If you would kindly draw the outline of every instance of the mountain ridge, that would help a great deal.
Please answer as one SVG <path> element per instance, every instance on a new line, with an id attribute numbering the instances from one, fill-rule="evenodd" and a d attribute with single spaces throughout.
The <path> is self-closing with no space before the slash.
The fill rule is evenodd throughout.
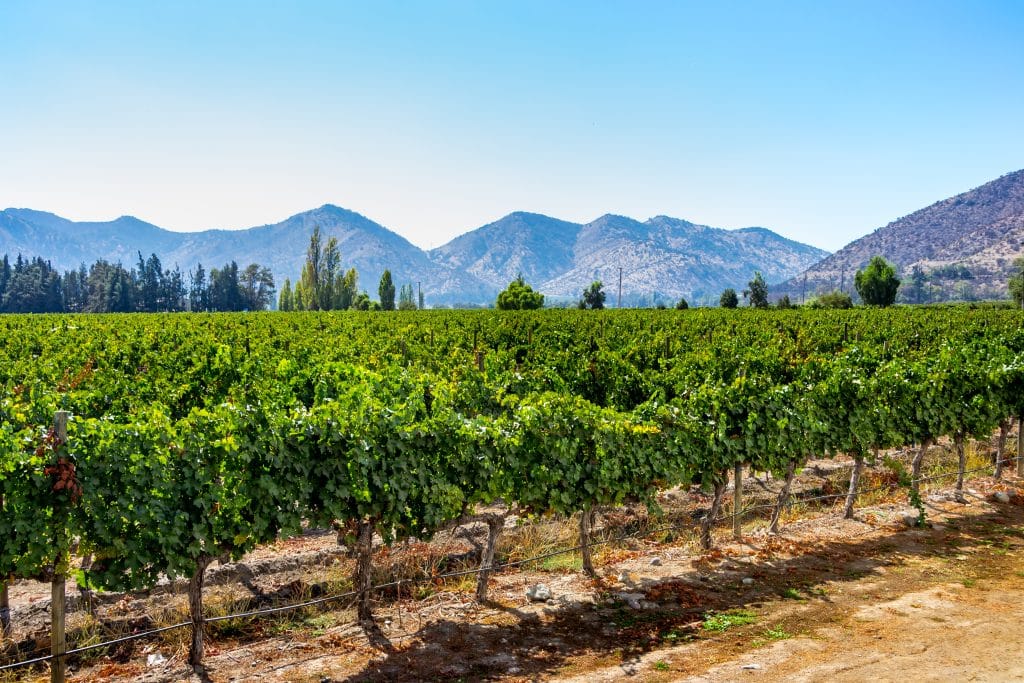
<path id="1" fill-rule="evenodd" d="M 856 271 L 864 267 L 872 256 L 879 255 L 896 265 L 904 282 L 900 289 L 900 298 L 905 301 L 983 298 L 1005 298 L 1013 260 L 1024 255 L 1024 169 L 1008 173 L 962 193 L 940 200 L 897 219 L 855 240 L 796 276 L 773 287 L 772 296 L 803 294 L 810 296 L 837 288 L 845 282 L 847 292 L 854 293 L 853 278 Z M 924 282 L 919 289 L 912 287 L 915 268 Z"/>
<path id="2" fill-rule="evenodd" d="M 395 282 L 422 285 L 427 301 L 433 304 L 492 304 L 498 291 L 519 274 L 555 300 L 573 300 L 593 279 L 601 279 L 610 287 L 622 266 L 624 300 L 639 303 L 668 302 L 682 296 L 716 297 L 723 287 L 742 288 L 756 270 L 789 276 L 828 253 L 783 237 L 765 228 L 719 229 L 661 215 L 644 221 L 609 213 L 587 223 L 576 223 L 528 211 L 516 211 L 430 250 L 421 249 L 399 234 L 350 209 L 328 203 L 272 223 L 239 230 L 215 229 L 193 232 L 173 232 L 127 214 L 110 221 L 72 221 L 45 211 L 11 208 L 0 211 L 0 250 L 10 255 L 41 256 L 63 271 L 102 259 L 132 267 L 141 255 L 156 254 L 166 268 L 180 267 L 186 273 L 201 263 L 208 269 L 235 260 L 241 267 L 253 261 L 271 268 L 279 288 L 287 277 L 294 281 L 299 275 L 312 228 L 318 224 L 324 237 L 337 237 L 344 268 L 355 267 L 360 274 L 359 287 L 375 295 L 380 272 L 390 268 Z"/>

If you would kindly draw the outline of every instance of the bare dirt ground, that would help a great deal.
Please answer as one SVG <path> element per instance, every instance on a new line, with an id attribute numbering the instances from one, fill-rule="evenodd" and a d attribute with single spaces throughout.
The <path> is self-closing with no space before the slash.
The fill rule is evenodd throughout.
<path id="1" fill-rule="evenodd" d="M 71 681 L 277 681 L 325 683 L 331 681 L 730 681 L 752 679 L 769 681 L 1024 680 L 1024 500 L 1024 479 L 979 477 L 968 482 L 967 504 L 955 502 L 937 485 L 926 498 L 929 526 L 908 528 L 904 488 L 885 486 L 891 473 L 879 466 L 865 480 L 882 491 L 864 497 L 854 520 L 841 520 L 839 507 L 798 504 L 785 516 L 782 535 L 768 535 L 763 517 L 746 521 L 742 542 L 719 528 L 717 550 L 700 553 L 690 532 L 659 532 L 598 548 L 599 579 L 588 579 L 579 570 L 579 555 L 571 554 L 500 572 L 491 582 L 491 603 L 479 604 L 472 599 L 473 579 L 437 582 L 379 596 L 375 612 L 383 638 L 369 639 L 345 603 L 277 618 L 220 625 L 213 634 L 203 675 L 193 673 L 184 665 L 187 630 L 74 663 Z M 215 611 L 221 597 L 226 611 L 244 597 L 251 605 L 344 590 L 350 565 L 329 533 L 284 542 L 245 559 L 244 570 L 229 566 L 206 600 Z M 98 613 L 105 620 L 116 614 L 142 628 L 181 620 L 182 597 L 168 587 L 159 596 L 113 597 Z M 47 585 L 20 583 L 11 593 L 21 634 L 39 639 Z M 840 462 L 805 469 L 796 488 L 806 496 L 834 490 L 846 474 Z M 667 517 L 690 518 L 708 503 L 699 495 L 674 492 L 662 498 Z M 603 524 L 614 532 L 650 529 L 661 523 L 635 512 L 607 514 Z M 430 556 L 448 558 L 472 549 L 464 540 L 441 538 L 429 546 Z M 529 525 L 509 532 L 507 543 L 543 548 L 541 533 Z M 554 597 L 548 602 L 529 602 L 526 587 L 546 583 Z M 748 499 L 768 501 L 771 483 L 748 487 Z M 572 546 L 571 524 L 545 531 Z M 404 562 L 399 550 L 378 556 L 377 563 Z M 46 670 L 38 669 L 11 680 L 43 680 Z M 1007 504 L 994 499 L 996 490 L 1011 494 Z M 434 560 L 433 571 L 457 567 Z M 428 549 L 419 543 L 409 554 Z"/>

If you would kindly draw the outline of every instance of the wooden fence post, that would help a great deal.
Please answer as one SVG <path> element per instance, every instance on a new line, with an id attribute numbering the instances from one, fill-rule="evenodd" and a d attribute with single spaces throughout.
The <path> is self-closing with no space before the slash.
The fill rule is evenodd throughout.
<path id="1" fill-rule="evenodd" d="M 67 550 L 62 547 L 64 531 L 57 531 L 57 556 L 54 563 L 54 571 L 51 583 L 51 657 L 51 683 L 64 683 L 66 678 L 66 662 L 65 658 L 66 646 L 65 621 L 65 588 L 67 568 L 69 560 Z M 55 413 L 54 426 L 54 436 L 61 445 L 67 441 L 67 428 L 68 412 L 59 410 Z M 65 521 L 59 519 L 54 522 L 60 526 Z"/>
<path id="2" fill-rule="evenodd" d="M 733 526 L 733 533 L 736 540 L 742 540 L 742 521 L 741 516 L 742 512 L 742 496 L 743 490 L 742 467 L 742 463 L 736 463 L 734 467 Z"/>
<path id="3" fill-rule="evenodd" d="M 1017 462 L 1016 473 L 1018 477 L 1024 477 L 1024 415 L 1018 415 L 1018 422 L 1017 455 Z"/>

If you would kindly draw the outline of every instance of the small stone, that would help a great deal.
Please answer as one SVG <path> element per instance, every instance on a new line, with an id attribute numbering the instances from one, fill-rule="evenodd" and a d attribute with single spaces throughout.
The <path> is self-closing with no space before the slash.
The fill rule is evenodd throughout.
<path id="1" fill-rule="evenodd" d="M 943 525 L 935 523 L 934 522 L 931 526 L 931 527 L 934 531 L 941 532 L 946 530 L 946 527 Z"/>
<path id="2" fill-rule="evenodd" d="M 902 515 L 902 520 L 905 525 L 909 527 L 914 527 L 918 526 L 919 518 L 917 514 L 906 513 Z"/>
<path id="3" fill-rule="evenodd" d="M 537 602 L 546 602 L 552 599 L 552 593 L 549 587 L 542 583 L 539 583 L 529 587 L 526 591 L 526 596 L 530 601 Z"/>
<path id="4" fill-rule="evenodd" d="M 1010 502 L 1010 496 L 1005 492 L 999 491 L 994 494 L 994 498 L 996 502 L 1000 503 L 1005 504 Z"/>
<path id="5" fill-rule="evenodd" d="M 754 584 L 754 579 L 750 577 L 746 577 L 742 579 L 742 584 L 746 586 L 750 586 Z"/>
<path id="6" fill-rule="evenodd" d="M 632 580 L 630 575 L 628 571 L 622 571 L 616 576 L 616 581 L 620 583 L 630 583 Z"/>
<path id="7" fill-rule="evenodd" d="M 644 600 L 639 601 L 639 606 L 641 610 L 655 610 L 660 607 L 658 603 L 650 601 Z"/>
<path id="8" fill-rule="evenodd" d="M 662 564 L 662 559 L 659 557 L 653 557 L 650 561 L 650 565 L 653 566 L 661 566 Z"/>
<path id="9" fill-rule="evenodd" d="M 643 609 L 642 604 L 646 595 L 642 593 L 618 593 L 615 597 L 626 603 L 626 605 L 635 610 Z"/>
<path id="10" fill-rule="evenodd" d="M 546 600 L 546 604 L 553 607 L 558 605 L 557 601 L 553 599 Z"/>
<path id="11" fill-rule="evenodd" d="M 148 655 L 147 660 L 147 667 L 155 667 L 160 666 L 166 663 L 167 659 L 163 655 L 158 653 Z"/>
<path id="12" fill-rule="evenodd" d="M 759 670 L 762 668 L 761 665 L 757 664 L 747 664 L 742 666 L 743 671 L 744 670 Z"/>

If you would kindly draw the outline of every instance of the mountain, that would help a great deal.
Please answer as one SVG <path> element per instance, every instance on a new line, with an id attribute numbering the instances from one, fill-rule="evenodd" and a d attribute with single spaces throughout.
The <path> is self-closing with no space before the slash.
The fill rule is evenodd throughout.
<path id="1" fill-rule="evenodd" d="M 744 288 L 757 269 L 771 282 L 784 279 L 826 256 L 828 252 L 787 239 L 765 228 L 723 230 L 660 215 L 644 222 L 609 214 L 586 224 L 569 223 L 541 215 L 519 212 L 467 233 L 430 252 L 430 256 L 440 264 L 464 270 L 495 288 L 502 288 L 519 273 L 544 294 L 558 298 L 578 298 L 582 290 L 594 280 L 602 280 L 609 295 L 616 291 L 621 267 L 625 299 L 631 303 L 650 303 L 657 299 L 688 298 L 715 302 L 724 287 Z"/>
<path id="2" fill-rule="evenodd" d="M 208 270 L 234 260 L 242 267 L 254 262 L 270 267 L 279 286 L 288 278 L 294 282 L 301 271 L 311 230 L 318 224 L 324 237 L 337 237 L 344 268 L 355 267 L 360 274 L 359 287 L 375 297 L 380 274 L 388 267 L 396 284 L 420 283 L 430 305 L 492 303 L 497 293 L 520 273 L 536 288 L 558 301 L 574 301 L 595 278 L 604 281 L 611 300 L 616 292 L 620 267 L 623 275 L 624 304 L 650 304 L 685 296 L 695 302 L 716 302 L 723 287 L 743 288 L 757 269 L 770 281 L 786 279 L 824 257 L 827 252 L 789 240 L 763 228 L 723 230 L 660 215 L 644 222 L 609 214 L 584 225 L 520 211 L 463 235 L 428 253 L 360 214 L 329 204 L 273 224 L 241 230 L 211 230 L 189 233 L 172 232 L 128 216 L 107 222 L 74 222 L 49 213 L 24 209 L 0 210 L 0 253 L 42 256 L 64 271 L 102 259 L 134 267 L 140 251 L 145 258 L 155 252 L 166 269 L 192 270 L 200 263 Z"/>
<path id="3" fill-rule="evenodd" d="M 922 298 L 937 300 L 972 298 L 1002 298 L 1007 296 L 1006 282 L 1015 258 L 1024 255 L 1024 169 L 1006 175 L 962 194 L 940 201 L 890 223 L 855 241 L 783 284 L 772 287 L 773 294 L 788 293 L 799 296 L 806 286 L 807 296 L 836 288 L 845 282 L 845 291 L 853 292 L 853 275 L 875 255 L 881 255 L 897 266 L 903 280 L 900 291 L 902 299 L 912 301 Z M 913 289 L 911 279 L 916 268 L 926 280 L 919 291 Z"/>

